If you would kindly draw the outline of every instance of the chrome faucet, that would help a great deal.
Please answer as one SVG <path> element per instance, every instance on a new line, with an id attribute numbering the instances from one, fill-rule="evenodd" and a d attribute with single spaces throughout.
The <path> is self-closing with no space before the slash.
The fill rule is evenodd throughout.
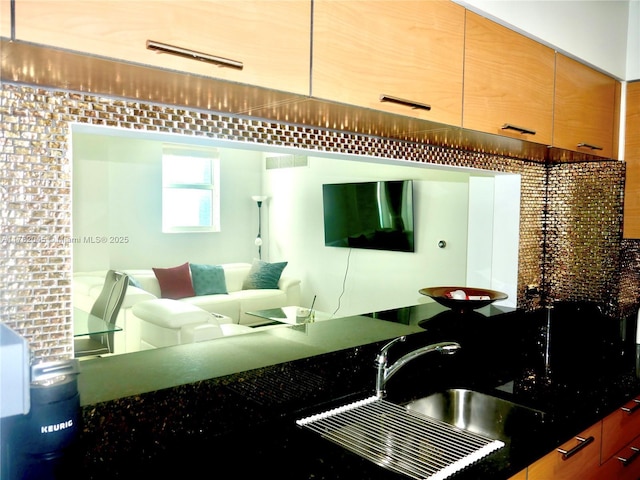
<path id="1" fill-rule="evenodd" d="M 387 382 L 398 370 L 411 361 L 420 356 L 433 351 L 445 354 L 455 354 L 461 347 L 457 342 L 444 342 L 428 345 L 408 353 L 399 359 L 392 365 L 388 367 L 388 352 L 391 346 L 399 342 L 404 342 L 407 336 L 401 336 L 384 345 L 376 357 L 377 376 L 376 377 L 376 395 L 379 399 L 385 396 L 385 386 Z"/>

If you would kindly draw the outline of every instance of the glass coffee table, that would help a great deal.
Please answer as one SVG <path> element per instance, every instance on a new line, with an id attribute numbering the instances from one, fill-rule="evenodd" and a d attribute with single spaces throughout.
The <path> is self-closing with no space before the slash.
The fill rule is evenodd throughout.
<path id="1" fill-rule="evenodd" d="M 275 323 L 283 323 L 293 325 L 297 325 L 325 320 L 332 318 L 331 314 L 303 307 L 295 306 L 285 306 L 285 307 L 270 309 L 247 312 L 247 314 L 269 320 Z"/>
<path id="2" fill-rule="evenodd" d="M 73 314 L 73 333 L 74 337 L 79 337 L 118 332 L 124 330 L 115 324 L 109 323 L 101 318 L 90 313 L 74 307 Z"/>

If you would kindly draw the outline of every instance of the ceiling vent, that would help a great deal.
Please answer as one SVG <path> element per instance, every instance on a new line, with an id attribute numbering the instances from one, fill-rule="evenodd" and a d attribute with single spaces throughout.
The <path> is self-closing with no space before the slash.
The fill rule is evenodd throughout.
<path id="1" fill-rule="evenodd" d="M 272 156 L 266 157 L 266 170 L 274 169 L 287 168 L 300 167 L 304 167 L 308 166 L 308 160 L 307 156 L 299 155 L 282 155 L 278 156 Z"/>

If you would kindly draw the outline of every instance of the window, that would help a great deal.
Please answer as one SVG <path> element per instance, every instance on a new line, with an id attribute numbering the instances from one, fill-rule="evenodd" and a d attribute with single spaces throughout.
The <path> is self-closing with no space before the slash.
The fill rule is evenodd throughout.
<path id="1" fill-rule="evenodd" d="M 166 233 L 189 232 L 215 232 L 220 231 L 219 183 L 219 156 L 217 150 L 192 147 L 179 147 L 171 145 L 164 145 L 162 160 L 162 231 Z"/>

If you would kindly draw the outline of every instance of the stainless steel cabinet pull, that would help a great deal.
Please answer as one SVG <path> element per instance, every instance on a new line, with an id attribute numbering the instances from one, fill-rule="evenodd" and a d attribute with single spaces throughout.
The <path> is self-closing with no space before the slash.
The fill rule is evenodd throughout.
<path id="1" fill-rule="evenodd" d="M 626 458 L 618 456 L 617 459 L 622 462 L 623 466 L 626 467 L 628 466 L 635 460 L 640 456 L 640 448 L 635 447 L 631 446 L 630 448 L 633 452 L 630 456 Z"/>
<path id="2" fill-rule="evenodd" d="M 640 407 L 640 399 L 635 399 L 633 400 L 634 404 L 632 407 L 627 407 L 625 406 L 621 407 L 621 410 L 629 414 L 631 414 L 638 410 Z"/>
<path id="3" fill-rule="evenodd" d="M 381 94 L 380 97 L 380 102 L 388 102 L 395 103 L 400 105 L 407 106 L 413 109 L 420 109 L 424 110 L 429 111 L 431 110 L 431 106 L 427 104 L 416 102 L 409 100 L 403 99 L 389 95 Z"/>
<path id="4" fill-rule="evenodd" d="M 581 437 L 574 437 L 579 443 L 571 449 L 567 450 L 560 448 L 556 450 L 563 455 L 563 459 L 565 460 L 569 458 L 577 453 L 595 440 L 593 436 L 585 438 Z"/>
<path id="5" fill-rule="evenodd" d="M 526 134 L 535 135 L 537 131 L 518 126 L 511 124 L 505 123 L 501 128 L 504 130 L 508 130 L 508 129 L 517 131 L 523 134 Z"/>
<path id="6" fill-rule="evenodd" d="M 216 56 L 179 47 L 158 42 L 151 40 L 147 40 L 146 44 L 146 48 L 160 53 L 166 53 L 186 58 L 197 60 L 214 64 L 221 67 L 226 67 L 241 70 L 243 69 L 243 63 L 238 61 Z"/>
<path id="7" fill-rule="evenodd" d="M 588 148 L 592 150 L 603 150 L 603 147 L 597 145 L 586 143 L 578 143 L 578 148 Z"/>

